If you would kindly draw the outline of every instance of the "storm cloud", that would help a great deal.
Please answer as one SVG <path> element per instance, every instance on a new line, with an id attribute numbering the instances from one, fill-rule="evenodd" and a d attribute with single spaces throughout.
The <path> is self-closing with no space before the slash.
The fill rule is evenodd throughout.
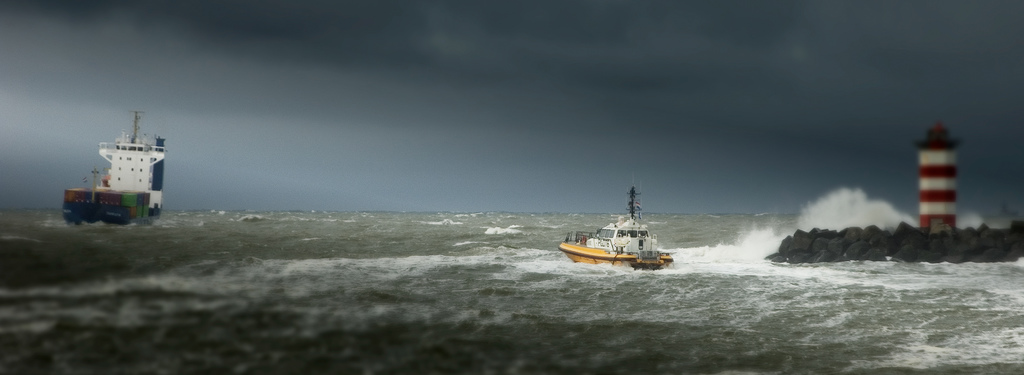
<path id="1" fill-rule="evenodd" d="M 4 175 L 0 207 L 55 207 L 61 190 L 79 184 L 83 173 L 99 162 L 94 143 L 108 141 L 128 125 L 128 110 L 147 110 L 144 126 L 168 138 L 167 207 L 186 209 L 473 210 L 619 212 L 628 184 L 643 181 L 646 209 L 661 212 L 797 212 L 801 205 L 840 186 L 858 187 L 909 212 L 916 212 L 916 156 L 913 143 L 941 119 L 960 140 L 960 207 L 987 213 L 1002 204 L 1023 207 L 1024 161 L 1020 103 L 1024 89 L 1024 25 L 1017 20 L 1024 9 L 1020 2 L 901 1 L 651 2 L 600 1 L 434 2 L 242 1 L 10 1 L 0 4 L 0 125 Z"/>

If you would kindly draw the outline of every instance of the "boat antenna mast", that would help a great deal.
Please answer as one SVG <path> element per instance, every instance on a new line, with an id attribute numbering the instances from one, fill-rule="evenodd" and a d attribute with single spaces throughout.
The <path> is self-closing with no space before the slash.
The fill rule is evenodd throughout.
<path id="1" fill-rule="evenodd" d="M 139 123 L 141 119 L 141 115 L 144 111 L 131 111 L 134 117 L 133 122 L 133 134 L 131 139 L 131 143 L 137 143 L 139 127 Z"/>
<path id="2" fill-rule="evenodd" d="M 631 188 L 628 193 L 629 195 L 629 200 L 628 205 L 630 217 L 632 219 L 637 219 L 637 212 L 639 208 L 636 198 L 641 193 L 636 192 L 635 186 L 631 186 Z"/>

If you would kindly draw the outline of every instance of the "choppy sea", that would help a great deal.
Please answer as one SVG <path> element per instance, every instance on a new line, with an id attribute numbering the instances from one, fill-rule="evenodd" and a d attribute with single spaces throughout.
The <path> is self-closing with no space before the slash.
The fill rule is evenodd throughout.
<path id="1" fill-rule="evenodd" d="M 1024 374 L 1024 263 L 980 264 L 913 264 L 889 262 L 852 262 L 798 265 L 774 264 L 764 260 L 798 224 L 798 215 L 688 215 L 644 214 L 644 220 L 676 262 L 672 268 L 649 272 L 605 265 L 574 264 L 556 249 L 567 231 L 596 229 L 617 219 L 615 214 L 168 211 L 151 226 L 65 225 L 58 210 L 0 210 L 0 374 L 313 374 L 469 373 L 474 374 L 682 374 L 793 373 Z"/>

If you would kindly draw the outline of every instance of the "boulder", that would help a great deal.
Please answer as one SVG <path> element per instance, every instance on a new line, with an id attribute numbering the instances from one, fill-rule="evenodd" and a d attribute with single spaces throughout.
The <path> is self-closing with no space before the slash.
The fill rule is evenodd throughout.
<path id="1" fill-rule="evenodd" d="M 954 250 L 961 253 L 968 259 L 981 254 L 985 250 L 994 246 L 994 241 L 991 240 L 985 241 L 978 237 L 970 237 L 959 242 L 954 248 Z"/>
<path id="2" fill-rule="evenodd" d="M 857 241 L 850 245 L 845 252 L 844 258 L 848 260 L 864 260 L 870 247 L 867 242 L 863 241 Z"/>
<path id="3" fill-rule="evenodd" d="M 850 227 L 843 230 L 845 233 L 844 238 L 845 238 L 854 242 L 859 241 L 862 234 L 863 229 L 856 227 Z"/>
<path id="4" fill-rule="evenodd" d="M 946 255 L 948 252 L 947 242 L 942 239 L 932 239 L 927 246 L 927 250 L 931 252 L 936 253 L 942 256 Z"/>
<path id="5" fill-rule="evenodd" d="M 829 240 L 830 240 L 834 239 L 838 237 L 838 232 L 834 230 L 820 230 L 817 235 L 816 237 L 819 238 L 823 238 Z"/>
<path id="6" fill-rule="evenodd" d="M 833 262 L 838 260 L 842 260 L 840 253 L 835 252 L 827 250 L 824 250 L 816 255 L 812 262 L 814 263 L 829 262 Z"/>
<path id="7" fill-rule="evenodd" d="M 906 232 L 902 233 L 901 238 L 898 240 L 897 245 L 900 248 L 907 246 L 911 246 L 918 249 L 923 249 L 927 247 L 928 242 L 928 238 L 922 232 L 915 230 L 911 232 Z M 898 237 L 894 235 L 893 237 L 895 241 Z"/>
<path id="8" fill-rule="evenodd" d="M 1006 239 L 1006 231 L 1000 230 L 990 230 L 989 237 L 994 241 L 994 247 L 999 248 L 1003 250 L 1008 250 L 1009 248 Z"/>
<path id="9" fill-rule="evenodd" d="M 951 248 L 947 248 L 946 256 L 958 257 L 961 259 L 966 259 L 970 256 L 976 255 L 978 254 L 972 254 L 970 244 L 964 243 L 958 243 Z"/>
<path id="10" fill-rule="evenodd" d="M 865 256 L 866 260 L 875 261 L 886 261 L 888 260 L 886 256 L 886 250 L 881 248 L 871 248 Z"/>
<path id="11" fill-rule="evenodd" d="M 915 247 L 909 245 L 905 245 L 892 256 L 892 260 L 896 261 L 905 262 L 912 262 L 916 261 L 918 257 L 919 249 Z"/>
<path id="12" fill-rule="evenodd" d="M 901 222 L 897 227 L 893 233 L 892 237 L 902 246 L 902 243 L 907 236 L 915 233 L 924 235 L 918 228 L 914 227 L 909 224 L 905 222 Z"/>
<path id="13" fill-rule="evenodd" d="M 1018 261 L 1022 257 L 1024 257 L 1024 248 L 1017 248 L 1010 250 L 1004 258 L 1003 261 L 1010 262 L 1014 262 Z"/>
<path id="14" fill-rule="evenodd" d="M 868 241 L 876 235 L 882 233 L 881 229 L 874 225 L 870 225 L 862 231 L 860 236 L 860 240 Z"/>
<path id="15" fill-rule="evenodd" d="M 1009 230 L 1010 235 L 1011 234 L 1015 234 L 1024 235 L 1024 221 L 1014 220 L 1011 223 Z"/>
<path id="16" fill-rule="evenodd" d="M 949 252 L 949 251 L 957 246 L 959 240 L 954 237 L 945 238 L 941 239 L 942 249 L 942 253 L 945 254 Z"/>
<path id="17" fill-rule="evenodd" d="M 892 256 L 899 248 L 898 244 L 897 244 L 888 231 L 880 231 L 880 232 L 872 236 L 870 240 L 868 240 L 869 245 L 880 248 L 886 251 L 886 256 Z"/>
<path id="18" fill-rule="evenodd" d="M 776 263 L 783 263 L 787 261 L 787 257 L 784 256 L 778 253 L 774 253 L 776 254 L 769 255 L 766 259 Z"/>
<path id="19" fill-rule="evenodd" d="M 971 228 L 965 228 L 967 229 L 955 231 L 955 235 L 960 241 L 965 243 L 977 238 L 978 237 L 978 233 L 975 229 Z"/>
<path id="20" fill-rule="evenodd" d="M 1007 248 L 1011 248 L 1015 244 L 1024 242 L 1024 233 L 1013 233 L 1011 232 L 1007 234 L 1005 239 Z"/>
<path id="21" fill-rule="evenodd" d="M 919 262 L 938 263 L 942 261 L 943 255 L 939 253 L 931 251 L 925 250 L 927 251 L 922 251 L 918 252 L 917 260 L 915 261 Z"/>
<path id="22" fill-rule="evenodd" d="M 828 247 L 829 240 L 825 238 L 817 238 L 812 242 L 811 251 L 813 253 L 817 253 L 826 250 Z"/>
<path id="23" fill-rule="evenodd" d="M 972 247 L 972 253 L 979 254 L 990 248 L 998 247 L 995 239 L 992 235 L 987 235 L 983 236 L 979 235 L 979 238 L 977 238 Z"/>
<path id="24" fill-rule="evenodd" d="M 794 264 L 808 263 L 811 259 L 811 254 L 805 253 L 798 253 L 789 258 L 789 263 Z"/>
<path id="25" fill-rule="evenodd" d="M 785 256 L 791 252 L 791 248 L 793 241 L 793 236 L 789 235 L 780 244 L 777 254 Z"/>
<path id="26" fill-rule="evenodd" d="M 790 249 L 792 253 L 804 253 L 810 250 L 810 247 L 814 239 L 806 232 L 801 230 L 797 230 L 794 234 Z"/>
<path id="27" fill-rule="evenodd" d="M 995 262 L 1003 260 L 1007 256 L 1007 252 L 1003 250 L 996 248 L 989 248 L 980 255 L 971 258 L 971 261 L 976 262 Z"/>
<path id="28" fill-rule="evenodd" d="M 852 242 L 844 237 L 836 237 L 828 242 L 827 250 L 833 252 L 837 254 L 842 255 L 846 249 Z"/>

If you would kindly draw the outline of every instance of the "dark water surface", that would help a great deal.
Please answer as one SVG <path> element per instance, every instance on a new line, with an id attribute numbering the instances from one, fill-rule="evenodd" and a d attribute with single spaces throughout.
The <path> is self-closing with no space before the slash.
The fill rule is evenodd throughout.
<path id="1" fill-rule="evenodd" d="M 749 215 L 644 215 L 651 228 L 678 263 L 671 270 L 647 271 L 572 263 L 555 248 L 567 230 L 593 230 L 616 219 L 611 215 L 477 213 L 169 212 L 154 226 L 64 225 L 59 211 L 0 211 L 0 374 L 67 374 L 203 373 L 222 374 L 336 373 L 375 374 L 402 373 L 596 373 L 949 373 L 1024 374 L 1024 264 L 917 264 L 854 262 L 807 265 L 773 264 L 762 260 L 794 226 L 795 216 Z"/>

